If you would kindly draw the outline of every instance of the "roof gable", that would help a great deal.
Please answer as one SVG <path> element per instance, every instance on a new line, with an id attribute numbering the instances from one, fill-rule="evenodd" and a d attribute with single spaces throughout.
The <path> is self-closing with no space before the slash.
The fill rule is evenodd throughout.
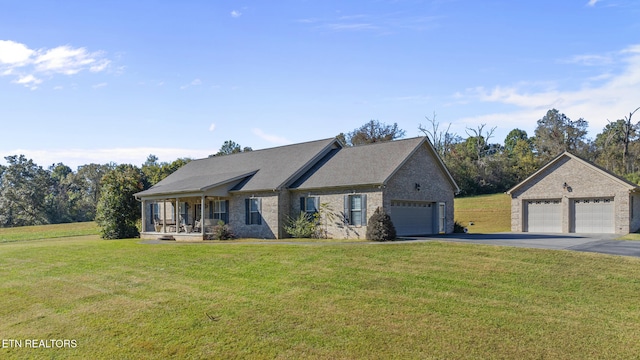
<path id="1" fill-rule="evenodd" d="M 426 146 L 431 149 L 430 154 L 437 159 L 441 169 L 452 184 L 455 189 L 460 190 L 444 165 L 433 149 L 429 141 L 424 137 L 413 138 L 337 149 L 329 153 L 317 164 L 290 186 L 296 189 L 312 189 L 330 187 L 339 187 L 361 185 L 384 185 L 421 146 Z"/>
<path id="2" fill-rule="evenodd" d="M 627 187 L 630 191 L 639 189 L 638 185 L 632 183 L 600 167 L 569 152 L 566 151 L 561 154 L 539 169 L 531 175 L 507 191 L 506 194 L 510 195 L 526 185 L 546 172 L 550 168 L 564 159 L 574 160 L 581 164 L 590 168 L 624 187 Z"/>

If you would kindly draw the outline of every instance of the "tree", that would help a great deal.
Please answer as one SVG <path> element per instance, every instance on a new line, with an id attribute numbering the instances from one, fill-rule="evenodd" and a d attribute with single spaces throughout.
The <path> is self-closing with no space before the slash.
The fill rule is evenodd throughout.
<path id="1" fill-rule="evenodd" d="M 50 190 L 52 182 L 48 172 L 23 155 L 17 156 L 6 156 L 5 158 L 9 165 L 3 168 L 0 181 L 0 226 L 6 227 L 15 226 L 39 225 L 48 223 L 46 212 L 46 198 Z"/>
<path id="2" fill-rule="evenodd" d="M 174 172 L 178 169 L 191 161 L 191 158 L 179 158 L 171 163 L 163 162 L 158 162 L 158 159 L 155 155 L 151 154 L 142 166 L 142 171 L 145 176 L 145 188 L 153 186 Z"/>
<path id="3" fill-rule="evenodd" d="M 50 166 L 49 171 L 51 178 L 51 188 L 46 196 L 47 218 L 50 223 L 64 223 L 80 221 L 75 217 L 79 215 L 76 211 L 76 204 L 80 198 L 79 189 L 75 181 L 75 176 L 71 168 L 61 163 Z"/>
<path id="4" fill-rule="evenodd" d="M 240 145 L 231 140 L 228 140 L 224 142 L 224 143 L 216 154 L 211 155 L 208 157 L 219 156 L 228 155 L 238 153 L 252 151 L 254 150 L 250 147 L 244 147 L 244 148 Z"/>
<path id="5" fill-rule="evenodd" d="M 144 189 L 143 178 L 144 176 L 141 170 L 134 166 L 128 164 L 118 165 L 118 166 L 109 172 L 103 177 L 101 187 L 101 194 L 98 202 L 96 220 L 101 229 L 101 236 L 105 239 L 115 239 L 135 237 L 139 235 L 137 224 L 141 216 L 141 204 L 134 198 L 134 194 Z"/>
<path id="6" fill-rule="evenodd" d="M 450 126 L 451 128 L 451 123 L 449 123 L 446 130 L 440 130 L 440 123 L 436 121 L 436 114 L 434 111 L 432 119 L 426 116 L 425 117 L 430 124 L 430 129 L 426 128 L 421 124 L 419 124 L 418 129 L 424 133 L 431 141 L 436 151 L 440 157 L 444 159 L 446 155 L 450 150 L 451 146 L 456 142 L 456 135 L 449 132 Z"/>
<path id="7" fill-rule="evenodd" d="M 505 152 L 511 156 L 514 152 L 518 141 L 523 140 L 529 142 L 528 135 L 526 131 L 517 128 L 510 131 L 506 137 L 504 141 Z"/>
<path id="8" fill-rule="evenodd" d="M 381 123 L 377 120 L 370 120 L 369 122 L 345 135 L 345 145 L 350 146 L 354 146 L 372 143 L 391 141 L 405 136 L 405 131 L 399 128 L 397 124 L 389 125 Z"/>
<path id="9" fill-rule="evenodd" d="M 581 118 L 575 121 L 570 120 L 566 115 L 561 113 L 557 109 L 552 109 L 548 111 L 544 117 L 537 121 L 537 126 L 535 130 L 535 140 L 534 144 L 538 155 L 544 163 L 563 152 L 568 151 L 581 155 L 587 148 L 586 138 L 588 122 Z"/>
<path id="10" fill-rule="evenodd" d="M 640 106 L 633 111 L 629 113 L 629 117 L 625 116 L 624 129 L 624 134 L 623 141 L 624 145 L 623 158 L 623 163 L 625 166 L 625 173 L 629 173 L 633 171 L 628 161 L 629 157 L 629 144 L 632 140 L 632 136 L 635 136 L 635 133 L 639 125 L 634 125 L 631 123 L 631 119 L 634 113 L 640 110 Z"/>
<path id="11" fill-rule="evenodd" d="M 74 181 L 80 189 L 81 199 L 77 205 L 79 214 L 82 214 L 82 221 L 95 220 L 97 204 L 100 198 L 100 183 L 104 175 L 116 167 L 115 163 L 105 164 L 100 164 L 90 163 L 90 164 L 79 166 L 77 171 L 74 177 Z"/>

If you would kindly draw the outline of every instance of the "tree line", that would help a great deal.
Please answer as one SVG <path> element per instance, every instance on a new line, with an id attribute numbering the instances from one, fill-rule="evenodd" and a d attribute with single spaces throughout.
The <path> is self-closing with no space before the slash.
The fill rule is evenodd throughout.
<path id="1" fill-rule="evenodd" d="M 586 139 L 588 123 L 584 119 L 572 120 L 556 109 L 549 110 L 538 120 L 533 136 L 520 129 L 512 129 L 501 143 L 494 140 L 495 127 L 489 128 L 484 124 L 474 128 L 466 128 L 466 137 L 450 132 L 450 124 L 445 128 L 434 116 L 426 118 L 426 125 L 419 124 L 418 129 L 428 137 L 461 189 L 461 196 L 503 192 L 524 179 L 563 151 L 569 151 L 635 183 L 640 183 L 640 123 L 632 123 L 632 117 L 639 108 L 621 119 L 608 123 L 594 139 Z M 159 162 L 156 156 L 150 155 L 140 167 L 128 164 L 90 164 L 81 166 L 75 171 L 60 162 L 45 169 L 23 155 L 5 156 L 7 165 L 0 165 L 0 227 L 6 227 L 88 221 L 96 220 L 101 226 L 105 238 L 129 237 L 137 235 L 137 225 L 140 215 L 140 205 L 132 194 L 149 188 L 192 160 L 188 158 L 179 158 L 172 162 Z M 353 131 L 339 134 L 337 138 L 348 147 L 370 143 L 396 140 L 404 137 L 406 132 L 395 123 L 391 125 L 372 120 Z M 229 140 L 224 143 L 218 152 L 209 156 L 220 156 L 253 150 Z"/>

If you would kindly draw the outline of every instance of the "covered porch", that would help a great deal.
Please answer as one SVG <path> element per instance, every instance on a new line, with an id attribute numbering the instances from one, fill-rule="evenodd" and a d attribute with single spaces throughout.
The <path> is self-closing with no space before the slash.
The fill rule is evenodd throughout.
<path id="1" fill-rule="evenodd" d="M 203 195 L 199 196 L 186 195 L 181 197 L 168 197 L 142 199 L 142 225 L 141 238 L 148 239 L 162 239 L 184 241 L 200 241 L 210 238 L 213 232 L 213 228 L 220 222 L 227 224 L 229 220 L 229 199 L 224 197 Z"/>

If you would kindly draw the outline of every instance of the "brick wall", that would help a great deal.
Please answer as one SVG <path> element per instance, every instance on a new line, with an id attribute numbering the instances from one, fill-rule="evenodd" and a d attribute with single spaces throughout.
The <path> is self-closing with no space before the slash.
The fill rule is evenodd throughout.
<path id="1" fill-rule="evenodd" d="M 441 170 L 436 160 L 431 154 L 427 147 L 423 146 L 398 170 L 388 182 L 383 192 L 384 196 L 383 200 L 385 211 L 391 215 L 391 200 L 398 200 L 424 201 L 435 202 L 444 202 L 446 205 L 446 232 L 449 233 L 453 232 L 454 222 L 454 189 L 447 177 Z M 416 183 L 420 185 L 420 190 L 416 190 Z"/>
<path id="2" fill-rule="evenodd" d="M 622 184 L 596 168 L 580 161 L 569 157 L 563 157 L 532 179 L 526 184 L 512 193 L 511 216 L 511 231 L 516 232 L 524 232 L 524 201 L 529 200 L 560 199 L 562 208 L 562 231 L 566 233 L 570 231 L 570 213 L 571 201 L 575 199 L 592 198 L 614 198 L 614 210 L 615 232 L 622 234 L 630 232 L 630 202 L 629 187 Z M 567 188 L 563 187 L 566 182 Z"/>

